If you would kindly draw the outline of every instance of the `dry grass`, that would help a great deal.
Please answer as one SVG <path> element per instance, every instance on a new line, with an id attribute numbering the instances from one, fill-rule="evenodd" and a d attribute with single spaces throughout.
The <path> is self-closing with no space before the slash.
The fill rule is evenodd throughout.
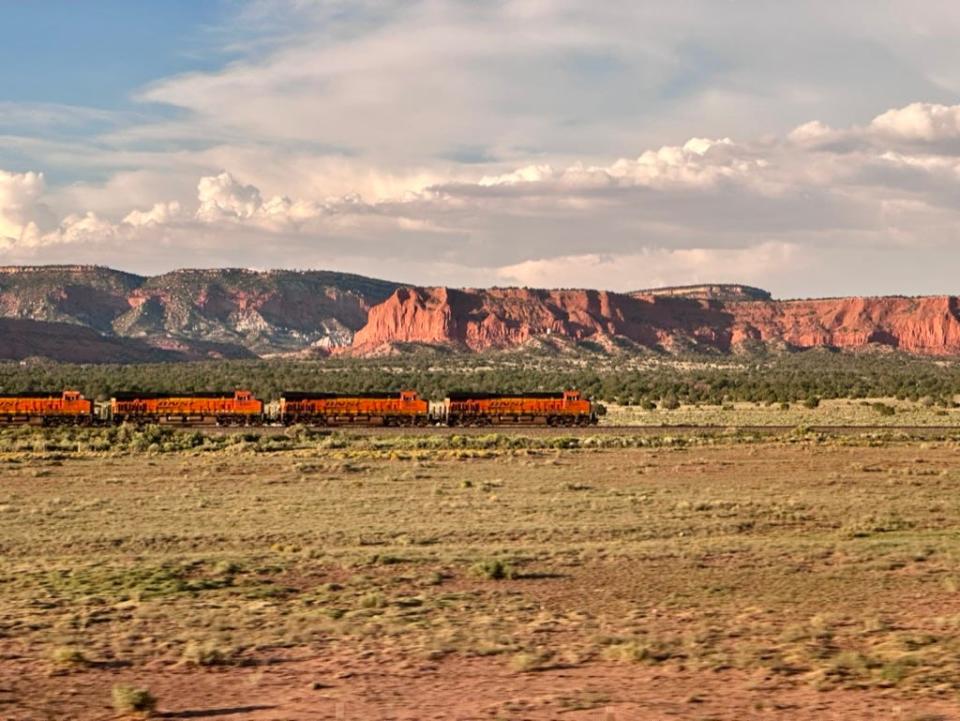
<path id="1" fill-rule="evenodd" d="M 112 690 L 112 699 L 114 708 L 117 712 L 125 714 L 136 714 L 142 716 L 151 716 L 156 707 L 156 700 L 148 690 L 126 685 L 115 685 Z"/>
<path id="2" fill-rule="evenodd" d="M 820 401 L 814 408 L 801 402 L 787 403 L 761 403 L 741 402 L 719 405 L 681 405 L 671 411 L 665 408 L 647 409 L 637 406 L 607 405 L 607 413 L 601 421 L 606 425 L 670 426 L 683 425 L 750 426 L 806 426 L 829 425 L 858 426 L 951 426 L 960 427 L 960 408 L 942 408 L 917 401 L 884 398 L 880 399 L 829 399 Z"/>
<path id="3" fill-rule="evenodd" d="M 52 458 L 0 455 L 5 480 L 0 492 L 0 651 L 16 650 L 60 667 L 89 667 L 88 661 L 201 667 L 258 662 L 266 648 L 346 649 L 418 659 L 493 657 L 515 673 L 608 661 L 710 672 L 735 669 L 825 691 L 840 688 L 952 697 L 960 686 L 960 540 L 957 536 L 960 444 L 953 440 L 888 442 L 869 437 L 825 441 L 797 436 L 764 442 L 558 449 L 492 442 L 489 455 L 459 455 L 405 441 L 407 457 L 395 457 L 396 447 L 373 439 L 266 454 L 254 450 Z M 594 703 L 589 693 L 571 707 Z"/>

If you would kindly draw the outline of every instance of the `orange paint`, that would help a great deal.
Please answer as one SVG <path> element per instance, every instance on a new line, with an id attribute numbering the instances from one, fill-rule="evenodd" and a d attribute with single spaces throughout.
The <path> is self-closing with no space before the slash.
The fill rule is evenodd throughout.
<path id="1" fill-rule="evenodd" d="M 577 390 L 568 390 L 561 393 L 503 395 L 459 393 L 450 395 L 445 402 L 446 422 L 451 425 L 477 425 L 503 423 L 518 423 L 572 425 L 581 425 L 595 422 L 592 405 Z"/>
<path id="2" fill-rule="evenodd" d="M 58 395 L 47 393 L 25 394 L 13 396 L 0 396 L 0 418 L 7 420 L 53 419 L 80 422 L 92 420 L 93 410 L 93 401 L 85 398 L 76 390 L 66 390 Z"/>
<path id="3" fill-rule="evenodd" d="M 280 398 L 280 418 L 282 423 L 321 423 L 329 425 L 354 424 L 371 425 L 424 425 L 428 423 L 429 403 L 419 398 L 417 392 L 408 390 L 397 393 L 377 393 L 352 395 L 315 393 L 285 392 Z"/>
<path id="4" fill-rule="evenodd" d="M 233 422 L 244 423 L 259 422 L 263 414 L 263 402 L 253 397 L 251 391 L 237 390 L 232 395 L 211 393 L 207 394 L 173 394 L 127 393 L 119 394 L 111 400 L 111 409 L 114 422 L 152 420 L 150 421 L 216 420 L 220 422 Z"/>

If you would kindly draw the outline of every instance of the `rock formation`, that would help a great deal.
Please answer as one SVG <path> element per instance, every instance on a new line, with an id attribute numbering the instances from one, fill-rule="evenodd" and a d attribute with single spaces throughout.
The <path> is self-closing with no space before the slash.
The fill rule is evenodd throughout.
<path id="1" fill-rule="evenodd" d="M 0 317 L 77 325 L 89 328 L 106 337 L 136 338 L 144 344 L 193 357 L 247 357 L 308 350 L 322 353 L 351 342 L 354 332 L 365 324 L 369 307 L 387 298 L 398 284 L 348 274 L 320 271 L 255 271 L 239 269 L 183 270 L 149 278 L 95 266 L 0 266 Z"/>
<path id="2" fill-rule="evenodd" d="M 416 346 L 433 346 L 452 351 L 474 352 L 548 346 L 560 350 L 577 347 L 618 352 L 648 351 L 726 353 L 768 349 L 838 348 L 843 349 L 892 348 L 923 355 L 960 355 L 960 299 L 951 296 L 848 298 L 778 301 L 763 290 L 744 285 L 706 284 L 621 293 L 593 290 L 416 288 L 354 275 L 322 271 L 256 271 L 237 269 L 180 270 L 149 278 L 93 266 L 0 267 L 0 317 L 22 322 L 0 324 L 0 359 L 39 355 L 61 360 L 139 361 L 295 355 L 302 358 L 334 352 L 362 356 L 399 352 Z"/>
<path id="3" fill-rule="evenodd" d="M 761 347 L 862 349 L 872 347 L 888 347 L 919 354 L 940 355 L 960 354 L 960 301 L 954 297 L 859 297 L 788 301 L 739 299 L 723 300 L 702 297 L 702 286 L 694 288 L 693 298 L 676 293 L 642 292 L 623 294 L 589 290 L 399 288 L 387 301 L 370 309 L 368 324 L 356 333 L 351 352 L 358 355 L 384 353 L 393 343 L 439 345 L 473 351 L 515 348 L 535 338 L 556 337 L 608 348 L 635 348 L 672 352 L 689 351 L 726 353 Z"/>

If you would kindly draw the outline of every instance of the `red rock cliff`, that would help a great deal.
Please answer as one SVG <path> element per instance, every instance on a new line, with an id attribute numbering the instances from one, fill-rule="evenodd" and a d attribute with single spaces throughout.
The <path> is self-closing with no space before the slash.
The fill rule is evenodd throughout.
<path id="1" fill-rule="evenodd" d="M 762 300 L 723 300 L 669 296 L 646 293 L 621 294 L 589 290 L 402 288 L 369 312 L 368 322 L 354 337 L 352 352 L 358 355 L 373 354 L 395 343 L 441 344 L 474 351 L 517 347 L 534 338 L 555 337 L 610 346 L 628 344 L 667 351 L 690 350 L 730 352 L 752 342 L 801 348 L 824 346 L 851 350 L 880 345 L 915 353 L 935 355 L 960 354 L 960 314 L 956 297 L 906 297 L 852 298 L 788 301 Z"/>

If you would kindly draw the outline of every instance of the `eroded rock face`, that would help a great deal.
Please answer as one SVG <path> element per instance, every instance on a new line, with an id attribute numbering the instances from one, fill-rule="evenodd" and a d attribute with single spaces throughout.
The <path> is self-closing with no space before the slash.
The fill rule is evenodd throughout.
<path id="1" fill-rule="evenodd" d="M 325 351 L 350 344 L 354 332 L 366 323 L 368 307 L 385 299 L 398 284 L 347 274 L 322 271 L 255 271 L 240 269 L 181 270 L 149 278 L 94 266 L 0 266 L 0 317 L 69 324 L 89 328 L 106 337 L 136 338 L 153 347 L 206 357 L 247 357 L 301 351 L 312 347 Z"/>
<path id="2" fill-rule="evenodd" d="M 436 345 L 468 352 L 514 348 L 547 343 L 554 347 L 582 344 L 602 349 L 729 353 L 760 347 L 859 349 L 878 346 L 931 355 L 960 355 L 960 301 L 954 297 L 886 297 L 775 301 L 760 289 L 739 285 L 709 284 L 623 293 L 589 290 L 411 288 L 360 276 L 322 271 L 255 271 L 239 269 L 183 270 L 149 278 L 93 266 L 0 267 L 0 317 L 90 329 L 94 334 L 70 334 L 65 327 L 9 323 L 6 357 L 42 355 L 71 361 L 82 344 L 84 360 L 103 350 L 103 360 L 161 358 L 236 358 L 293 353 L 306 357 L 336 353 L 372 355 L 394 352 L 408 344 Z M 129 339 L 137 343 L 107 343 L 103 339 Z"/>
<path id="3" fill-rule="evenodd" d="M 880 345 L 920 354 L 949 355 L 960 353 L 960 305 L 955 297 L 906 297 L 852 298 L 788 301 L 762 300 L 727 300 L 643 292 L 624 294 L 587 290 L 400 288 L 386 301 L 371 308 L 367 324 L 356 333 L 351 352 L 358 355 L 378 354 L 394 344 L 413 343 L 450 346 L 471 351 L 514 348 L 536 338 L 552 337 L 597 344 L 604 348 L 633 346 L 672 352 L 684 351 L 733 352 L 757 343 L 798 348 L 826 347 L 860 349 Z"/>
<path id="4" fill-rule="evenodd" d="M 891 296 L 870 298 L 855 297 L 832 299 L 773 302 L 749 302 L 733 304 L 736 320 L 731 341 L 735 344 L 751 339 L 767 342 L 781 341 L 798 348 L 829 347 L 844 349 L 857 349 L 876 344 L 918 354 L 949 355 L 960 353 L 960 306 L 955 296 L 933 296 L 914 298 Z"/>

